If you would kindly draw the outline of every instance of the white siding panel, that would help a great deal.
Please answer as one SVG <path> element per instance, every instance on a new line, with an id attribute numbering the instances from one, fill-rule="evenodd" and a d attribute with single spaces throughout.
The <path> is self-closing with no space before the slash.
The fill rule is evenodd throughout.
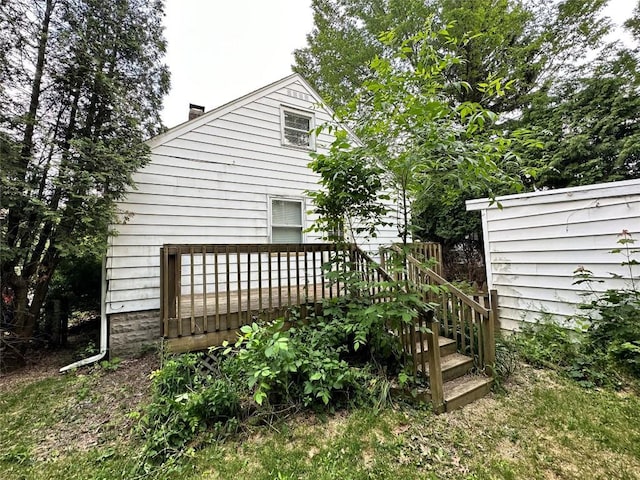
<path id="1" fill-rule="evenodd" d="M 115 237 L 111 237 L 108 251 L 107 262 L 110 262 L 113 257 L 113 259 L 122 258 L 122 259 L 129 258 L 144 258 L 155 257 L 159 258 L 159 244 L 154 244 L 147 242 L 146 244 L 137 246 L 131 246 L 127 245 L 126 240 L 120 235 Z"/>
<path id="2" fill-rule="evenodd" d="M 306 162 L 301 162 L 297 164 L 293 162 L 286 162 L 279 156 L 268 161 L 258 160 L 243 160 L 236 163 L 188 161 L 183 160 L 177 165 L 173 162 L 164 165 L 159 161 L 147 167 L 142 173 L 161 175 L 184 178 L 198 178 L 208 180 L 218 180 L 221 176 L 234 175 L 243 175 L 248 174 L 253 176 L 257 173 L 265 174 L 277 178 L 285 174 L 290 178 L 301 178 L 308 179 L 310 173 Z"/>
<path id="3" fill-rule="evenodd" d="M 548 314 L 565 323 L 581 313 L 576 306 L 585 300 L 588 290 L 603 291 L 609 288 L 627 288 L 628 280 L 612 278 L 613 273 L 629 279 L 629 269 L 620 265 L 625 259 L 623 255 L 610 253 L 612 249 L 619 248 L 617 242 L 623 229 L 628 231 L 640 241 L 640 180 L 636 180 L 508 197 L 501 199 L 502 209 L 484 204 L 486 223 L 483 227 L 486 245 L 490 286 L 498 290 L 501 319 L 504 327 L 513 327 L 522 321 L 535 321 Z M 574 284 L 574 271 L 581 266 L 593 272 L 595 282 L 591 284 Z M 636 266 L 634 276 L 640 275 L 640 268 Z"/>
<path id="4" fill-rule="evenodd" d="M 214 170 L 218 168 L 222 169 L 230 165 L 236 168 L 262 168 L 284 172 L 289 172 L 289 167 L 305 169 L 311 158 L 299 158 L 295 155 L 291 155 L 292 149 L 284 149 L 283 153 L 279 155 L 236 149 L 229 147 L 208 148 L 209 146 L 202 147 L 200 142 L 187 141 L 181 142 L 175 141 L 173 145 L 164 145 L 156 148 L 152 164 L 144 169 L 143 172 L 154 166 L 165 166 L 170 167 L 175 166 L 188 168 Z M 219 167 L 214 166 L 219 163 Z"/>
<path id="5" fill-rule="evenodd" d="M 119 257 L 113 256 L 109 258 L 107 267 L 110 274 L 121 269 L 125 268 L 146 267 L 144 268 L 160 266 L 160 257 L 158 252 L 158 255 L 150 256 L 135 256 Z"/>
<path id="6" fill-rule="evenodd" d="M 155 277 L 145 278 L 127 278 L 110 280 L 110 289 L 112 292 L 129 290 L 134 291 L 140 289 L 146 289 L 159 288 L 159 268 L 157 268 Z"/>
<path id="7" fill-rule="evenodd" d="M 246 202 L 239 203 L 240 202 L 227 202 L 230 208 L 221 208 L 219 201 L 217 206 L 213 207 L 202 205 L 178 206 L 172 205 L 170 209 L 166 205 L 148 204 L 124 203 L 120 204 L 121 209 L 135 212 L 136 224 L 150 225 L 155 224 L 151 218 L 171 216 L 176 217 L 203 218 L 220 218 L 225 216 L 239 218 L 264 219 L 264 203 Z M 177 225 L 175 218 L 171 222 Z"/>
<path id="8" fill-rule="evenodd" d="M 516 229 L 508 229 L 495 231 L 490 231 L 490 237 L 494 242 L 518 240 L 536 240 L 540 239 L 569 240 L 573 241 L 578 238 L 585 239 L 591 239 L 594 235 L 594 221 L 584 221 L 579 223 L 574 222 L 557 225 L 532 227 L 527 226 Z M 597 233 L 598 236 L 607 235 L 614 235 L 629 227 L 629 221 L 628 217 L 618 218 L 604 217 L 600 222 L 600 227 Z"/>
<path id="9" fill-rule="evenodd" d="M 158 200 L 158 197 L 164 197 L 163 204 L 170 205 L 191 205 L 195 201 L 199 203 L 208 201 L 231 200 L 235 202 L 251 201 L 264 202 L 264 193 L 255 192 L 241 192 L 233 191 L 213 190 L 205 188 L 181 188 L 149 183 L 138 182 L 138 191 L 132 193 L 128 195 L 126 200 L 132 201 L 135 199 L 135 203 L 151 203 Z M 244 200 L 237 199 L 237 197 L 244 197 Z"/>
<path id="10" fill-rule="evenodd" d="M 130 305 L 134 303 L 137 300 L 148 300 L 147 305 L 152 301 L 156 302 L 150 309 L 159 309 L 160 305 L 159 301 L 160 295 L 159 282 L 157 288 L 137 288 L 126 290 L 116 290 L 110 289 L 110 297 L 107 299 L 110 303 L 117 304 L 121 302 L 126 302 Z M 133 311 L 143 310 L 143 308 L 137 308 Z M 117 310 L 120 312 L 126 311 L 121 308 Z"/>
<path id="11" fill-rule="evenodd" d="M 208 243 L 227 243 L 231 244 L 242 243 L 267 243 L 268 238 L 266 234 L 262 235 L 256 234 L 257 229 L 245 229 L 241 230 L 229 227 L 224 229 L 219 229 L 211 228 L 208 235 L 205 229 L 199 229 L 200 235 L 192 235 L 187 232 L 174 229 L 168 234 L 162 235 L 158 235 L 155 228 L 151 229 L 154 234 L 126 235 L 120 235 L 121 242 L 114 244 L 114 247 L 142 247 L 146 245 L 156 245 L 154 254 L 159 256 L 159 249 L 163 244 L 168 243 L 178 244 L 189 243 L 207 244 Z"/>
<path id="12" fill-rule="evenodd" d="M 107 307 L 106 311 L 107 315 L 137 311 L 154 310 L 159 309 L 160 300 L 159 299 L 159 289 L 158 292 L 158 297 L 152 298 L 141 298 L 139 296 L 133 300 L 128 300 L 118 299 L 113 301 L 107 298 Z"/>
<path id="13" fill-rule="evenodd" d="M 496 283 L 513 282 L 530 282 L 534 283 L 545 279 L 543 277 L 550 277 L 554 279 L 569 279 L 572 283 L 575 279 L 575 271 L 581 266 L 571 265 L 562 263 L 558 264 L 506 264 L 496 263 L 494 266 L 493 278 Z M 606 263 L 596 264 L 591 263 L 588 269 L 592 272 L 594 280 L 609 280 L 615 275 L 628 276 L 629 272 L 627 267 L 617 264 Z M 550 282 L 550 286 L 555 285 Z"/>
<path id="14" fill-rule="evenodd" d="M 503 269 L 513 268 L 515 265 L 531 263 L 537 265 L 541 272 L 544 272 L 548 265 L 565 265 L 572 266 L 572 271 L 579 266 L 584 266 L 586 260 L 589 260 L 589 266 L 602 264 L 609 265 L 615 264 L 618 257 L 610 252 L 611 248 L 611 241 L 607 243 L 610 248 L 602 249 L 591 249 L 588 259 L 586 256 L 583 249 L 569 250 L 555 250 L 553 255 L 550 255 L 548 251 L 528 251 L 498 252 L 490 252 L 489 259 L 493 265 L 504 265 Z M 615 238 L 611 240 L 615 242 Z"/>
<path id="15" fill-rule="evenodd" d="M 563 302 L 548 300 L 544 302 L 533 299 L 525 299 L 517 297 L 510 297 L 505 295 L 500 297 L 500 309 L 506 309 L 517 310 L 520 312 L 528 310 L 539 313 L 549 313 L 555 315 L 560 315 L 564 317 L 570 317 L 576 314 L 576 310 L 574 305 Z M 512 316 L 511 319 L 518 320 L 521 313 L 516 316 Z"/>
<path id="16" fill-rule="evenodd" d="M 236 208 L 246 210 L 258 208 L 266 202 L 263 194 L 225 191 L 207 191 L 208 196 L 189 196 L 167 195 L 166 188 L 162 194 L 158 186 L 147 185 L 145 189 L 148 191 L 143 194 L 139 194 L 134 192 L 128 194 L 126 200 L 119 204 L 120 208 L 124 205 L 152 205 L 161 208 L 168 206 L 180 207 L 180 206 L 218 209 L 223 201 L 234 205 Z M 198 190 L 186 192 L 197 194 Z"/>
<path id="17" fill-rule="evenodd" d="M 126 235 L 146 235 L 149 231 L 149 226 L 154 226 L 154 232 L 163 235 L 173 235 L 177 233 L 175 228 L 189 227 L 191 232 L 196 232 L 201 228 L 208 231 L 212 228 L 249 228 L 254 231 L 257 228 L 267 228 L 267 218 L 251 215 L 245 216 L 215 217 L 190 216 L 175 214 L 169 220 L 166 215 L 136 215 L 135 220 L 135 224 L 126 224 L 119 227 L 121 234 Z"/>
<path id="18" fill-rule="evenodd" d="M 555 261 L 561 260 L 554 252 L 569 251 L 575 251 L 610 250 L 616 247 L 617 235 L 598 235 L 598 229 L 601 226 L 594 225 L 594 235 L 589 236 L 573 237 L 569 236 L 558 238 L 506 241 L 494 241 L 491 234 L 489 236 L 491 253 L 532 252 L 548 252 L 548 259 Z M 605 229 L 604 224 L 601 228 Z"/>
<path id="19" fill-rule="evenodd" d="M 640 207 L 637 201 L 632 201 L 628 198 L 613 197 L 591 201 L 571 202 L 565 204 L 557 203 L 545 205 L 544 209 L 533 212 L 531 207 L 513 207 L 502 215 L 494 212 L 488 217 L 492 220 L 490 227 L 492 232 L 503 230 L 511 230 L 513 226 L 513 220 L 516 219 L 521 227 L 535 227 L 555 225 L 569 226 L 575 223 L 599 221 L 615 218 L 628 219 L 630 212 Z M 520 213 L 516 214 L 510 210 L 520 209 Z M 547 210 L 550 206 L 553 210 Z"/>
<path id="20" fill-rule="evenodd" d="M 159 269 L 160 257 L 158 254 L 155 258 L 155 264 L 150 264 L 142 266 L 137 266 L 125 265 L 118 268 L 114 268 L 109 271 L 107 279 L 111 281 L 114 280 L 131 279 L 135 280 L 153 277 L 156 275 L 150 275 L 147 277 L 148 273 L 157 273 L 153 271 Z"/>
<path id="21" fill-rule="evenodd" d="M 257 171 L 247 171 L 244 175 L 240 172 L 236 173 L 216 172 L 211 172 L 212 178 L 217 176 L 218 180 L 186 177 L 171 177 L 166 175 L 154 174 L 143 172 L 139 173 L 136 180 L 140 191 L 143 184 L 150 184 L 181 188 L 187 191 L 191 189 L 205 189 L 215 181 L 219 183 L 214 186 L 222 190 L 230 190 L 240 192 L 249 192 L 262 191 L 267 193 L 269 187 L 286 188 L 302 192 L 299 188 L 308 189 L 313 188 L 316 184 L 313 177 L 300 177 L 292 179 L 283 179 L 277 175 L 266 172 L 261 177 Z M 254 184 L 248 183 L 253 181 L 258 182 Z"/>

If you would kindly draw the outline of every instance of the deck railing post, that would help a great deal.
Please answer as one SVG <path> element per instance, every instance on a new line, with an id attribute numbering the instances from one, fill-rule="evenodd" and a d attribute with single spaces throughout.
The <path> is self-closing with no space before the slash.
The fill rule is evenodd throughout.
<path id="1" fill-rule="evenodd" d="M 179 293 L 178 289 L 179 285 L 179 263 L 178 259 L 179 255 L 174 251 L 173 253 L 170 248 L 167 255 L 167 287 L 168 309 L 167 308 L 168 318 L 176 318 L 176 304 Z"/>
<path id="2" fill-rule="evenodd" d="M 484 367 L 487 374 L 491 376 L 494 376 L 495 353 L 495 333 L 491 310 L 490 309 L 488 317 L 482 318 L 484 347 Z"/>
<path id="3" fill-rule="evenodd" d="M 168 317 L 167 278 L 166 274 L 167 268 L 167 258 L 165 254 L 165 248 L 161 246 L 160 251 L 160 321 L 161 335 L 166 338 L 168 334 Z"/>
<path id="4" fill-rule="evenodd" d="M 433 408 L 435 413 L 443 413 L 445 407 L 444 402 L 443 379 L 442 374 L 439 343 L 439 324 L 432 309 L 423 314 L 425 317 L 425 323 L 429 330 L 426 335 L 427 339 L 427 350 L 429 362 L 429 379 Z"/>
<path id="5" fill-rule="evenodd" d="M 499 327 L 498 322 L 497 309 L 498 311 L 497 296 L 497 291 L 492 289 L 489 293 L 490 307 L 489 313 L 484 323 L 486 325 L 485 330 L 485 366 L 487 373 L 492 376 L 494 375 L 493 367 L 495 363 L 495 331 L 496 327 Z"/>
<path id="6" fill-rule="evenodd" d="M 489 291 L 489 297 L 491 313 L 491 318 L 494 326 L 494 330 L 498 330 L 501 328 L 499 319 L 498 306 L 498 295 L 497 290 L 494 289 Z"/>

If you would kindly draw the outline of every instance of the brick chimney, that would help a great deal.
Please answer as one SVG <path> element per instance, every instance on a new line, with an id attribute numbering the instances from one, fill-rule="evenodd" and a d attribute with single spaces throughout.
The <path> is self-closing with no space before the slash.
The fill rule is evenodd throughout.
<path id="1" fill-rule="evenodd" d="M 189 104 L 189 112 L 188 119 L 191 120 L 200 116 L 204 114 L 205 109 L 204 106 L 202 106 L 194 104 Z"/>

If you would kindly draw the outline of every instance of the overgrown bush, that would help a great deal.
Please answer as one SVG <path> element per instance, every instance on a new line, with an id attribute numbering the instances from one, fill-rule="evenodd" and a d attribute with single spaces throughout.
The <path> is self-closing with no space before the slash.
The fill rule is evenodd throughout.
<path id="1" fill-rule="evenodd" d="M 233 382 L 221 375 L 215 378 L 199 369 L 200 356 L 195 354 L 185 354 L 168 360 L 162 368 L 152 374 L 152 384 L 153 396 L 138 424 L 138 432 L 145 440 L 143 459 L 149 461 L 163 461 L 171 455 L 179 455 L 194 438 L 206 429 L 211 429 L 220 434 L 234 431 L 238 424 L 237 419 L 241 412 L 239 395 Z"/>
<path id="2" fill-rule="evenodd" d="M 493 368 L 494 379 L 499 387 L 516 371 L 519 359 L 518 350 L 514 341 L 514 337 L 507 338 L 498 333 L 496 336 L 495 355 L 495 361 Z"/>
<path id="3" fill-rule="evenodd" d="M 535 324 L 527 324 L 523 326 L 521 331 L 515 336 L 515 343 L 523 360 L 535 367 L 560 368 L 567 367 L 573 363 L 581 351 L 581 343 L 579 332 L 560 326 L 549 317 L 545 317 Z"/>
<path id="4" fill-rule="evenodd" d="M 538 323 L 524 326 L 521 332 L 515 336 L 514 342 L 522 359 L 533 366 L 553 369 L 557 370 L 585 387 L 590 388 L 596 386 L 614 386 L 618 384 L 617 376 L 602 356 L 590 351 L 588 347 L 588 339 L 584 332 L 564 327 L 559 325 L 547 317 Z"/>
<path id="5" fill-rule="evenodd" d="M 336 393 L 356 392 L 361 386 L 359 382 L 361 375 L 339 356 L 347 347 L 343 344 L 331 343 L 332 329 L 325 328 L 328 324 L 303 325 L 284 330 L 284 321 L 280 321 L 266 325 L 255 324 L 241 327 L 241 335 L 235 346 L 236 352 L 229 346 L 226 353 L 234 353 L 236 371 L 241 372 L 240 376 L 252 392 L 254 399 L 259 406 L 266 402 L 272 404 L 298 403 L 307 406 L 321 402 L 326 406 Z"/>
<path id="6" fill-rule="evenodd" d="M 247 419 L 271 419 L 274 412 L 296 410 L 300 408 L 333 409 L 353 405 L 368 405 L 379 408 L 389 400 L 390 383 L 386 375 L 399 373 L 402 365 L 402 352 L 399 339 L 390 331 L 402 322 L 412 322 L 427 306 L 422 299 L 424 295 L 406 288 L 406 280 L 372 283 L 351 263 L 348 255 L 337 255 L 333 264 L 327 266 L 325 276 L 329 281 L 338 282 L 347 294 L 324 300 L 320 316 L 313 311 L 305 318 L 300 318 L 301 309 L 293 309 L 287 318 L 270 323 L 241 326 L 238 341 L 211 349 L 208 356 L 217 364 L 203 373 L 198 355 L 188 354 L 168 360 L 162 369 L 153 374 L 153 399 L 143 414 L 138 429 L 145 440 L 144 460 L 161 461 L 184 452 L 207 428 L 217 435 L 235 431 Z"/>
<path id="7" fill-rule="evenodd" d="M 634 269 L 639 263 L 634 257 L 640 250 L 633 248 L 635 241 L 627 230 L 622 230 L 618 240 L 619 248 L 613 249 L 610 253 L 621 254 L 624 258 L 620 265 L 628 269 L 628 278 L 626 288 L 618 289 L 609 289 L 602 293 L 595 293 L 591 287 L 592 283 L 596 281 L 589 270 L 581 268 L 576 271 L 576 284 L 586 284 L 591 292 L 591 300 L 581 306 L 588 324 L 586 334 L 588 339 L 586 350 L 593 355 L 604 357 L 607 361 L 628 374 L 640 379 L 640 285 L 636 277 Z"/>

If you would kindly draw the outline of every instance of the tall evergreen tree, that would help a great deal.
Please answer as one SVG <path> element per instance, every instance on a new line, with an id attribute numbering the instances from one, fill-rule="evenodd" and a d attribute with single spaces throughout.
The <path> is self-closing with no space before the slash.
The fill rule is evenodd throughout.
<path id="1" fill-rule="evenodd" d="M 567 79 L 558 83 L 551 91 L 539 94 L 518 123 L 522 125 L 533 125 L 544 130 L 544 149 L 523 152 L 523 156 L 530 165 L 543 168 L 543 173 L 534 183 L 537 188 L 558 188 L 629 179 L 640 178 L 640 80 L 639 59 L 632 51 L 622 50 L 612 59 L 607 59 L 599 63 L 592 73 Z"/>
<path id="2" fill-rule="evenodd" d="M 132 174 L 148 161 L 148 149 L 143 141 L 161 129 L 159 114 L 163 95 L 168 91 L 169 73 L 162 61 L 165 50 L 162 25 L 163 5 L 162 1 L 130 0 L 8 0 L 0 4 L 0 45 L 4 45 L 4 65 L 0 69 L 0 90 L 1 186 L 0 207 L 5 218 L 1 228 L 2 286 L 13 289 L 15 330 L 21 336 L 27 338 L 33 335 L 51 279 L 62 258 L 104 245 L 108 225 L 115 212 L 115 203 L 132 183 Z"/>

